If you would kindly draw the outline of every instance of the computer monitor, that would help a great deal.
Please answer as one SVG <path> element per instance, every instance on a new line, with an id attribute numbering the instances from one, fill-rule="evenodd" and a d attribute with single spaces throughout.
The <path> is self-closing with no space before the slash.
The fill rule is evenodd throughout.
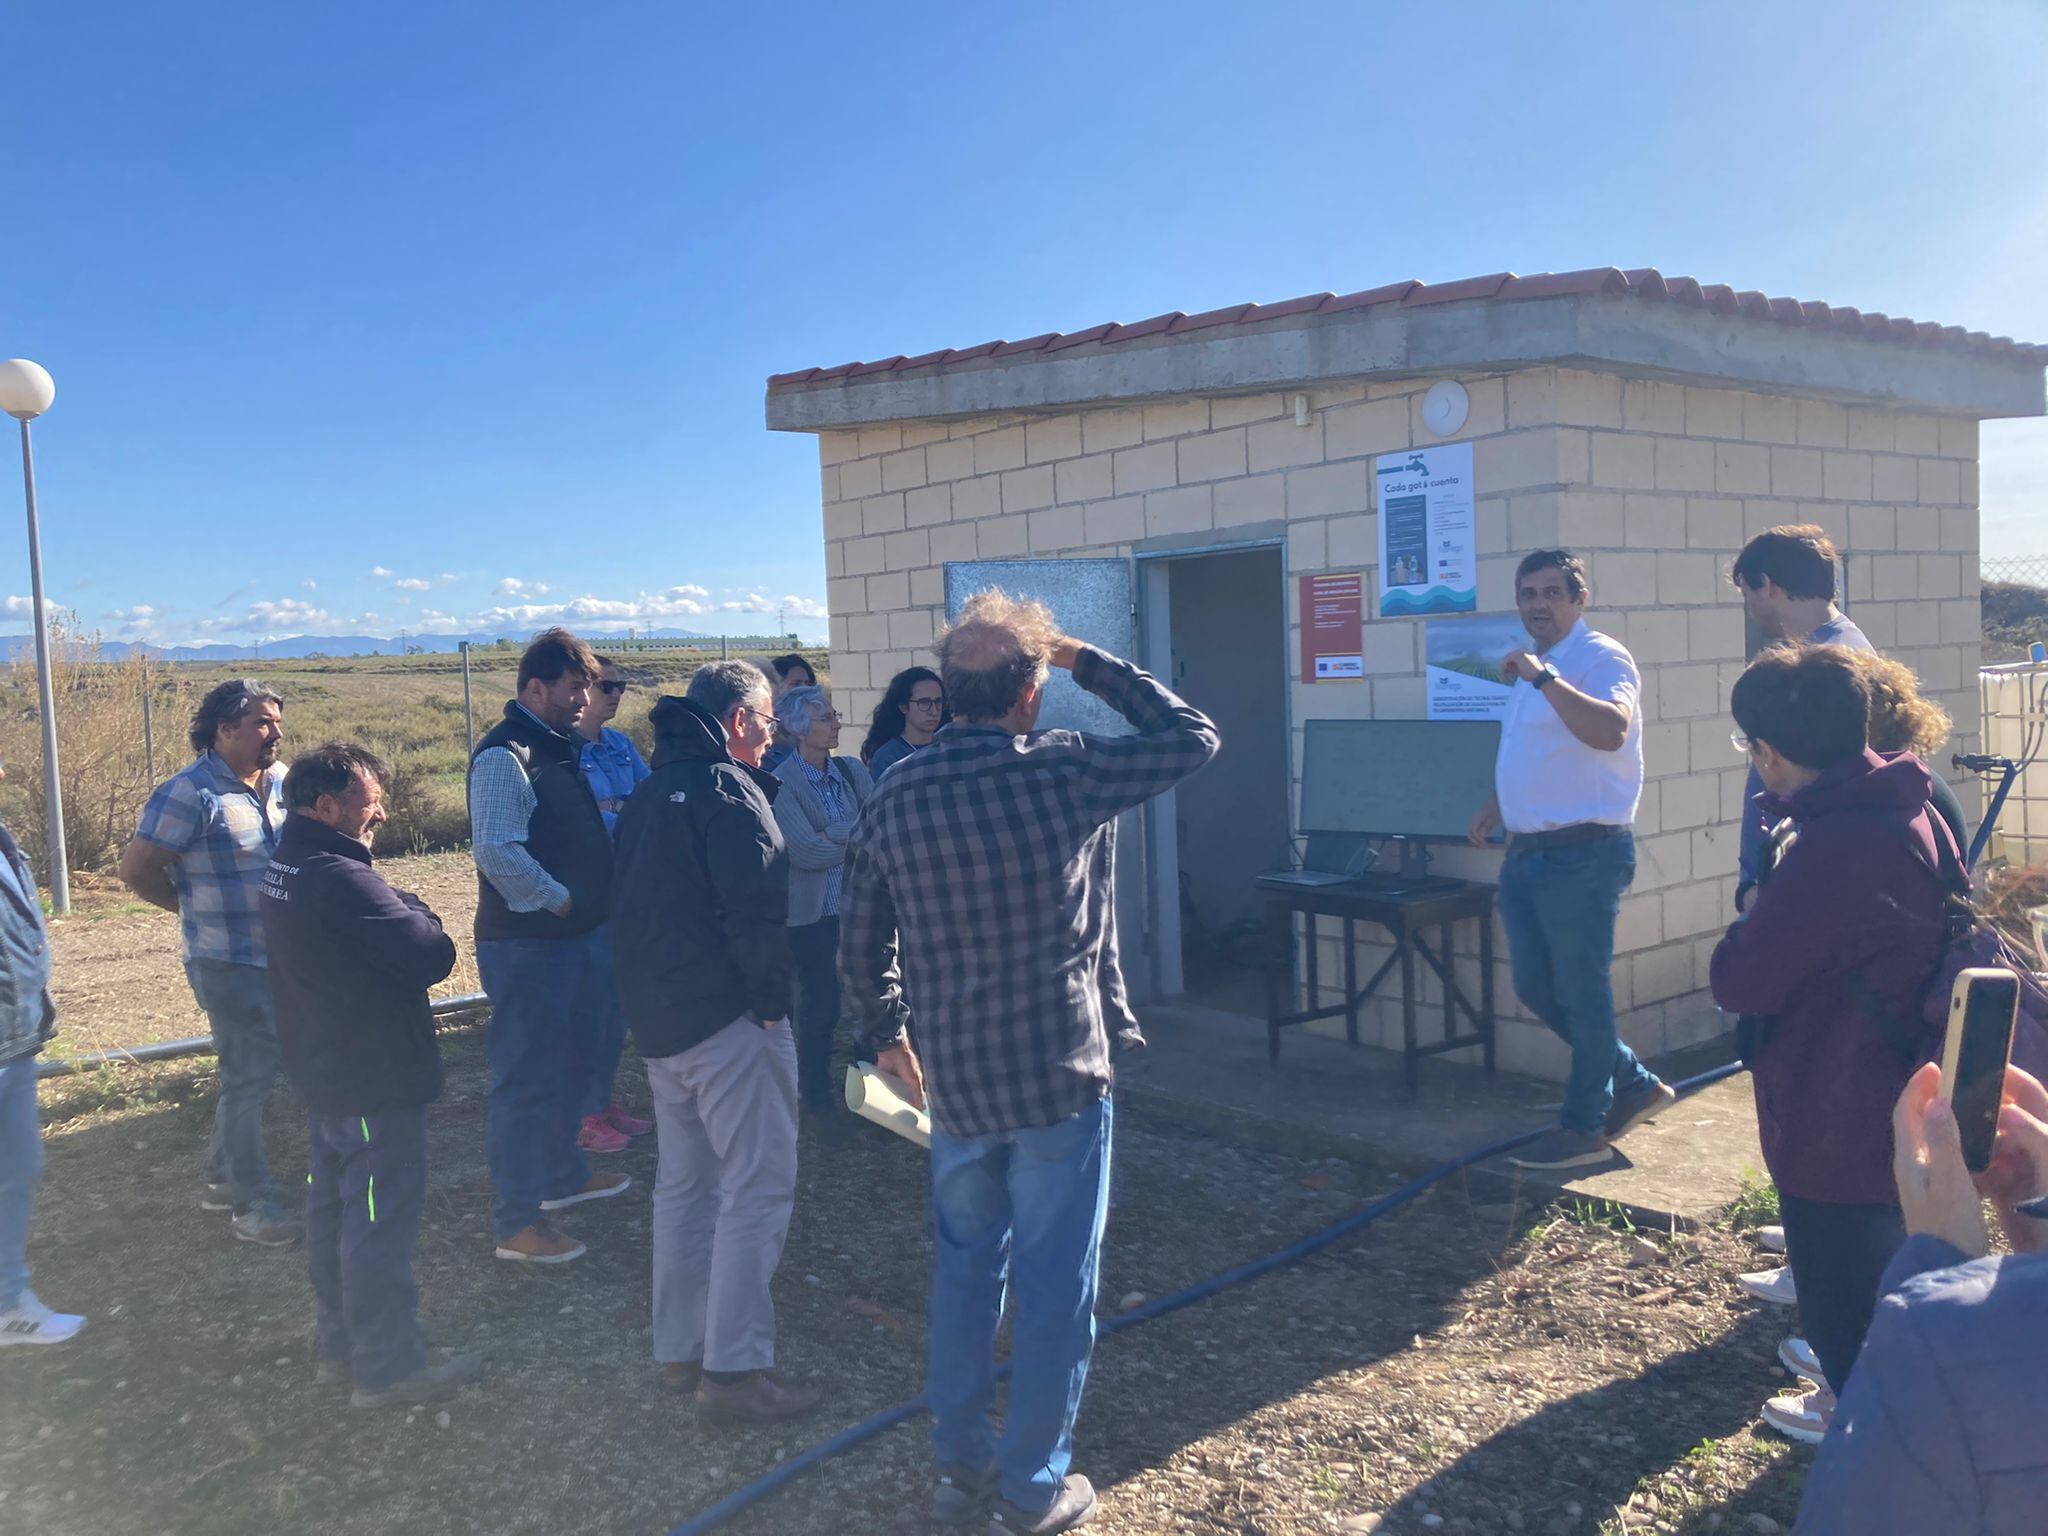
<path id="1" fill-rule="evenodd" d="M 1418 865 L 1423 840 L 1464 839 L 1470 820 L 1494 792 L 1494 769 L 1501 727 L 1495 721 L 1311 720 L 1305 726 L 1300 831 L 1307 837 L 1323 834 L 1401 838 L 1404 869 Z"/>

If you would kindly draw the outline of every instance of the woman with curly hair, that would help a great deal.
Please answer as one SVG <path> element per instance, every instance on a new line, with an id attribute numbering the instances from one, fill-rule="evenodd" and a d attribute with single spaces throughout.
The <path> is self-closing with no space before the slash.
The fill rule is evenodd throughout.
<path id="1" fill-rule="evenodd" d="M 1904 664 L 1880 653 L 1833 647 L 1841 651 L 1861 675 L 1869 694 L 1868 742 L 1871 749 L 1885 756 L 1910 751 L 1930 767 L 1930 804 L 1947 825 L 1960 854 L 1966 855 L 1971 840 L 1961 800 L 1939 771 L 1934 759 L 1950 739 L 1952 719 L 1943 707 L 1920 693 L 1916 675 Z"/>

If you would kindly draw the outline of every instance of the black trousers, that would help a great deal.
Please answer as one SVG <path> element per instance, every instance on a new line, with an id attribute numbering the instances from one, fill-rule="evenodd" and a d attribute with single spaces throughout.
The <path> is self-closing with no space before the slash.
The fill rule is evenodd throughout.
<path id="1" fill-rule="evenodd" d="M 427 1169 L 426 1108 L 422 1107 L 369 1116 L 309 1114 L 309 1185 L 305 1232 L 309 1273 L 318 1308 L 318 1349 L 322 1359 L 349 1363 L 355 1385 L 374 1392 L 409 1377 L 425 1363 L 425 1343 L 417 1321 L 418 1294 L 411 1267 L 423 1211 Z"/>
<path id="2" fill-rule="evenodd" d="M 1880 1279 L 1906 1236 L 1900 1209 L 1890 1205 L 1844 1204 L 1800 1199 L 1780 1194 L 1780 1209 L 1786 1237 L 1787 1258 L 1794 1277 L 1805 1335 L 1837 1395 L 1845 1388 L 1874 1315 Z"/>

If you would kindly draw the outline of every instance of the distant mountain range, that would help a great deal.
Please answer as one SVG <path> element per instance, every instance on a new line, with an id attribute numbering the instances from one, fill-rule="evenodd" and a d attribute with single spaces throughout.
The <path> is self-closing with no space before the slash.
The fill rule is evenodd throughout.
<path id="1" fill-rule="evenodd" d="M 174 662 L 207 662 L 403 654 L 414 651 L 437 654 L 456 653 L 465 640 L 473 646 L 493 645 L 501 639 L 523 644 L 529 635 L 473 633 L 465 635 L 409 634 L 402 637 L 296 635 L 265 641 L 262 645 L 200 644 L 161 646 L 143 642 L 105 640 L 98 646 L 101 659 L 117 661 L 139 652 Z M 636 630 L 633 640 L 715 643 L 719 637 L 678 629 Z M 11 660 L 34 655 L 32 634 L 0 635 L 0 658 Z M 732 641 L 748 649 L 791 643 L 780 636 L 731 636 Z M 609 641 L 623 641 L 624 637 L 592 634 L 585 637 L 601 648 Z"/>

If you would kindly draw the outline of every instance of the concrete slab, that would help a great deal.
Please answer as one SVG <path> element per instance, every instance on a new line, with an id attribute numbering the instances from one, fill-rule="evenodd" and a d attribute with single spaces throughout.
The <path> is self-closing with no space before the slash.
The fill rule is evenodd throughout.
<path id="1" fill-rule="evenodd" d="M 1158 1117 L 1246 1144 L 1302 1156 L 1342 1158 L 1413 1176 L 1471 1148 L 1549 1122 L 1556 1110 L 1558 1085 L 1428 1058 L 1414 1096 L 1405 1089 L 1398 1054 L 1289 1030 L 1277 1066 L 1268 1066 L 1264 1025 L 1255 1019 L 1175 1003 L 1141 1009 L 1150 1048 L 1119 1065 L 1118 1104 L 1145 1118 Z M 1711 1219 L 1736 1196 L 1743 1171 L 1762 1168 L 1752 1095 L 1745 1077 L 1738 1076 L 1704 1089 L 1629 1135 L 1611 1163 L 1581 1170 L 1561 1185 L 1495 1160 L 1473 1169 L 1470 1177 L 1493 1186 L 1503 1200 L 1522 1187 L 1537 1199 L 1560 1187 L 1566 1196 L 1619 1204 L 1640 1224 L 1691 1226 Z M 1711 1059 L 1676 1063 L 1678 1076 L 1716 1064 Z"/>

